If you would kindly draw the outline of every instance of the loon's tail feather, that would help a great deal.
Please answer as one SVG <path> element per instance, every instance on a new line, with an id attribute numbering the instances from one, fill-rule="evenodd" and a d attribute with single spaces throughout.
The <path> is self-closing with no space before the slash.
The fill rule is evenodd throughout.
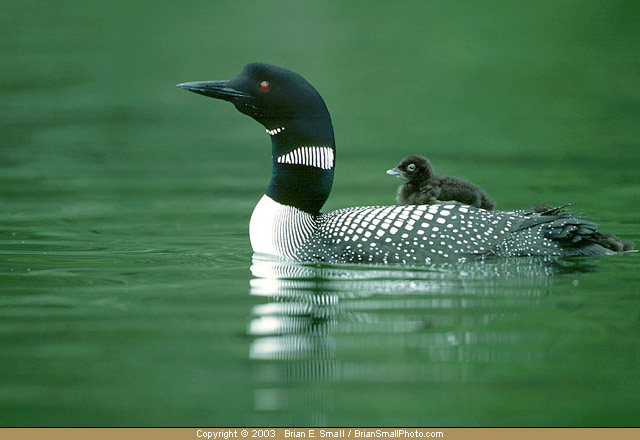
<path id="1" fill-rule="evenodd" d="M 594 223 L 574 218 L 562 218 L 562 217 L 550 223 L 544 231 L 544 235 L 549 238 L 568 246 L 579 245 L 584 241 L 590 239 L 597 234 L 597 225 Z"/>
<path id="2" fill-rule="evenodd" d="M 565 248 L 565 256 L 595 256 L 610 255 L 614 255 L 616 252 L 613 251 L 604 247 L 599 244 L 591 242 L 584 245 L 580 247 L 569 247 Z"/>
<path id="3" fill-rule="evenodd" d="M 634 243 L 628 240 L 622 239 L 613 234 L 603 234 L 598 232 L 593 239 L 595 243 L 613 251 L 620 252 L 630 252 L 628 251 L 638 252 L 633 250 L 634 248 Z"/>
<path id="4" fill-rule="evenodd" d="M 565 214 L 568 207 L 571 206 L 571 203 L 567 203 L 557 207 L 550 205 L 536 205 L 532 208 L 531 212 L 542 216 L 556 216 L 561 214 Z M 576 216 L 575 212 L 573 215 Z"/>
<path id="5" fill-rule="evenodd" d="M 566 255 L 579 256 L 610 255 L 622 251 L 628 251 L 633 249 L 633 243 L 622 239 L 612 234 L 602 234 L 597 229 L 597 224 L 580 217 L 578 213 L 563 213 L 559 215 L 543 215 L 530 217 L 519 226 L 518 231 L 540 225 L 546 238 L 551 239 L 562 247 Z"/>

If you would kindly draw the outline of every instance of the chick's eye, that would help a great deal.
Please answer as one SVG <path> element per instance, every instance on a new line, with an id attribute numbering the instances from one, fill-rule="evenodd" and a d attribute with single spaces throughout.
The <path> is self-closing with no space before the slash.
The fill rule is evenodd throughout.
<path id="1" fill-rule="evenodd" d="M 267 81 L 262 81 L 259 85 L 260 89 L 264 91 L 265 91 L 269 90 L 270 86 L 270 83 Z"/>
<path id="2" fill-rule="evenodd" d="M 415 171 L 416 169 L 416 165 L 412 163 L 408 165 L 407 168 L 408 171 Z"/>

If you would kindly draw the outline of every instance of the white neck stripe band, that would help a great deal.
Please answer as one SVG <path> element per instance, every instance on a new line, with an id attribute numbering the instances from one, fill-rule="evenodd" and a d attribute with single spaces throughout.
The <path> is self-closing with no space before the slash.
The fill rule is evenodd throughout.
<path id="1" fill-rule="evenodd" d="M 285 127 L 281 127 L 270 130 L 268 129 L 266 129 L 266 131 L 267 133 L 272 136 L 280 133 L 285 130 Z"/>
<path id="2" fill-rule="evenodd" d="M 304 146 L 296 149 L 277 158 L 278 163 L 303 165 L 326 169 L 332 169 L 334 165 L 334 151 L 328 147 Z"/>

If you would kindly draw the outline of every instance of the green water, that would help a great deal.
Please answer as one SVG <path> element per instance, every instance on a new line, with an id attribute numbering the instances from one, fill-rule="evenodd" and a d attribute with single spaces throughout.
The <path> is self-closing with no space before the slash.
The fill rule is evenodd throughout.
<path id="1" fill-rule="evenodd" d="M 2 32 L 0 194 L 0 426 L 180 426 L 291 425 L 480 426 L 637 425 L 640 412 L 640 322 L 638 253 L 606 258 L 548 261 L 526 259 L 408 269 L 290 266 L 252 259 L 247 233 L 249 216 L 270 177 L 269 140 L 262 127 L 224 103 L 186 93 L 173 85 L 184 81 L 229 79 L 249 61 L 265 61 L 299 71 L 324 95 L 334 121 L 338 151 L 335 188 L 325 208 L 392 203 L 399 181 L 383 174 L 408 153 L 427 154 L 439 172 L 464 177 L 482 186 L 503 210 L 571 202 L 576 210 L 598 219 L 601 229 L 640 243 L 639 115 L 638 5 L 631 1 L 541 1 L 525 4 L 504 1 L 320 2 L 191 1 L 188 7 L 169 2 L 3 1 L 0 10 Z"/>

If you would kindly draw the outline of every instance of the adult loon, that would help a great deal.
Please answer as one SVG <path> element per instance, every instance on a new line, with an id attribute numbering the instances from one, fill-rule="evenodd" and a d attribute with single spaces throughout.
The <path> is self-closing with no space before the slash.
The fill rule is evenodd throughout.
<path id="1" fill-rule="evenodd" d="M 426 263 L 443 259 L 464 261 L 467 257 L 480 256 L 510 257 L 515 256 L 605 255 L 614 253 L 590 240 L 597 233 L 594 223 L 568 215 L 548 216 L 530 216 L 509 212 L 489 211 L 453 202 L 429 205 L 352 207 L 326 213 L 319 213 L 331 191 L 336 157 L 333 127 L 328 110 L 319 93 L 300 75 L 284 68 L 262 63 L 250 63 L 232 80 L 182 83 L 178 87 L 207 96 L 229 101 L 240 111 L 262 124 L 271 138 L 273 171 L 269 186 L 254 210 L 250 222 L 250 240 L 254 252 L 297 261 L 321 261 L 333 263 Z"/>
<path id="2" fill-rule="evenodd" d="M 456 201 L 487 210 L 491 210 L 495 207 L 495 203 L 480 187 L 460 178 L 441 175 L 435 175 L 433 167 L 428 159 L 419 155 L 411 155 L 406 157 L 394 168 L 387 170 L 387 174 L 398 176 L 406 181 L 398 190 L 396 200 L 399 205 L 411 205 L 432 204 L 438 201 Z"/>

